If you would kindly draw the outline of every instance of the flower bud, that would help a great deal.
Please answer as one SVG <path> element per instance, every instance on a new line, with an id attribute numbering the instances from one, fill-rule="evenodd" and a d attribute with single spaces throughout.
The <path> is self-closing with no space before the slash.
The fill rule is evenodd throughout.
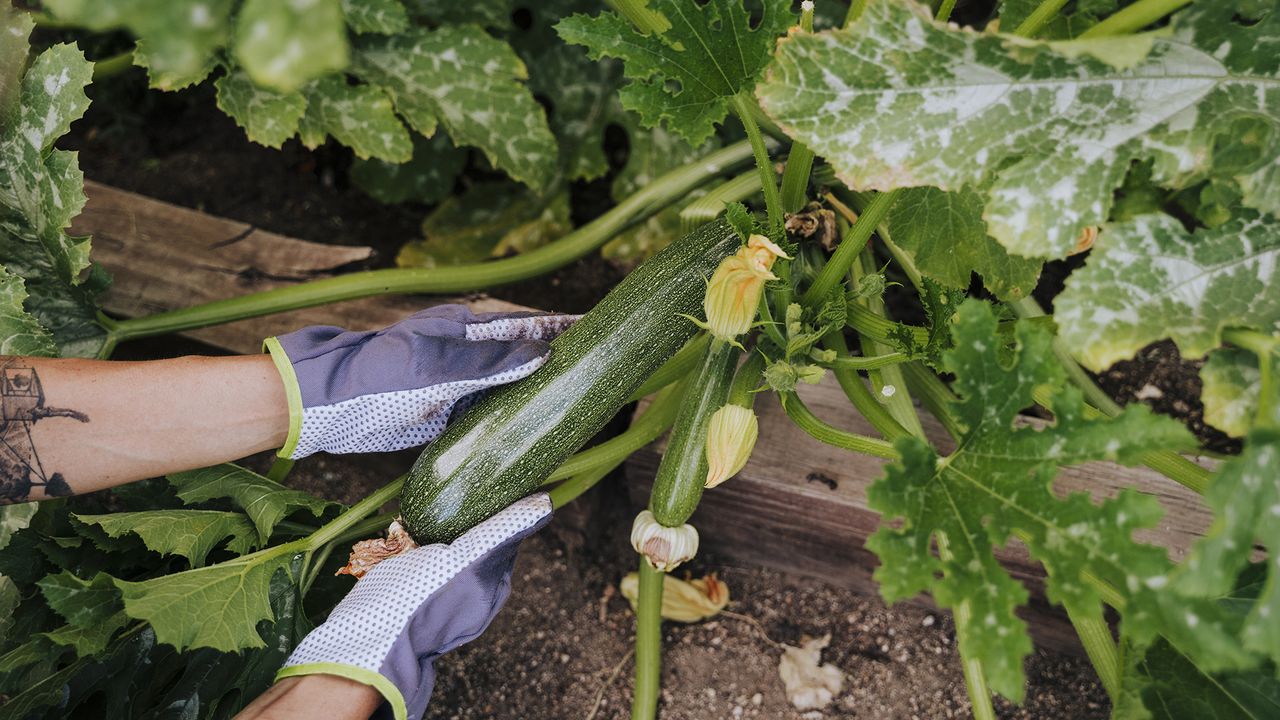
<path id="1" fill-rule="evenodd" d="M 716 411 L 708 421 L 706 452 L 708 470 L 705 487 L 713 488 L 738 473 L 750 457 L 758 436 L 758 422 L 753 410 L 738 405 L 727 404 Z"/>
<path id="2" fill-rule="evenodd" d="M 712 573 L 701 579 L 683 580 L 670 576 L 664 580 L 661 607 L 661 615 L 664 619 L 686 623 L 698 622 L 712 617 L 725 608 L 730 599 L 728 587 Z M 638 574 L 632 571 L 620 583 L 621 592 L 635 610 L 638 596 Z"/>
<path id="3" fill-rule="evenodd" d="M 654 568 L 662 572 L 668 572 L 696 555 L 699 542 L 698 533 L 692 525 L 687 524 L 674 528 L 665 526 L 658 522 L 651 511 L 645 510 L 639 513 L 634 522 L 631 534 L 631 542 L 634 549 L 645 557 Z"/>
<path id="4" fill-rule="evenodd" d="M 745 247 L 721 262 L 709 282 L 704 304 L 708 330 L 717 338 L 730 341 L 749 330 L 754 322 L 764 283 L 777 277 L 770 271 L 775 259 L 787 257 L 779 247 L 763 235 L 752 235 Z"/>

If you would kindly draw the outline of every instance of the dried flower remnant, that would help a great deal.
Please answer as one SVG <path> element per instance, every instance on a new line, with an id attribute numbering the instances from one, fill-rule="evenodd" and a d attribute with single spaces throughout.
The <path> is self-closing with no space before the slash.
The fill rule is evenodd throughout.
<path id="1" fill-rule="evenodd" d="M 713 572 L 702 578 L 683 580 L 673 577 L 665 578 L 660 615 L 665 619 L 685 623 L 700 622 L 716 615 L 728 605 L 730 595 L 728 586 L 717 578 Z M 625 576 L 620 584 L 621 592 L 635 610 L 638 596 L 638 573 L 632 572 Z"/>
<path id="2" fill-rule="evenodd" d="M 837 231 L 834 212 L 821 206 L 817 203 L 810 203 L 805 209 L 787 216 L 785 220 L 785 229 L 788 235 L 793 238 L 810 239 L 820 243 L 828 251 L 832 250 L 837 240 Z"/>
<path id="3" fill-rule="evenodd" d="M 839 668 L 831 664 L 821 664 L 821 651 L 828 646 L 831 636 L 828 634 L 819 638 L 807 639 L 799 648 L 783 644 L 783 653 L 779 662 L 779 673 L 783 681 L 788 699 L 797 710 L 817 710 L 831 703 L 843 688 L 844 674 Z"/>
<path id="4" fill-rule="evenodd" d="M 419 547 L 397 519 L 389 526 L 386 537 L 359 541 L 353 547 L 349 557 L 348 564 L 337 571 L 337 575 L 348 574 L 358 579 L 362 577 L 378 563 L 386 559 Z"/>
<path id="5" fill-rule="evenodd" d="M 1068 254 L 1073 255 L 1081 254 L 1091 249 L 1095 243 L 1099 233 L 1098 227 L 1094 226 L 1089 226 L 1084 228 L 1078 236 L 1075 248 Z"/>

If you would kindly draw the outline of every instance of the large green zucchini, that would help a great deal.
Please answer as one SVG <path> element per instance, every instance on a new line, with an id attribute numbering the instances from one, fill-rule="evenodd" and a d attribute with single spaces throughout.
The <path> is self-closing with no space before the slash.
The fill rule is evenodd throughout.
<path id="1" fill-rule="evenodd" d="M 636 269 L 585 316 L 552 343 L 552 353 L 546 365 L 530 377 L 498 389 L 453 421 L 443 434 L 425 449 L 412 469 L 401 496 L 401 511 L 407 529 L 419 543 L 449 542 L 474 525 L 536 489 L 559 464 L 591 438 L 626 404 L 630 395 L 698 330 L 683 314 L 700 316 L 707 279 L 722 259 L 738 249 L 740 240 L 724 220 L 707 224 L 673 244 Z"/>

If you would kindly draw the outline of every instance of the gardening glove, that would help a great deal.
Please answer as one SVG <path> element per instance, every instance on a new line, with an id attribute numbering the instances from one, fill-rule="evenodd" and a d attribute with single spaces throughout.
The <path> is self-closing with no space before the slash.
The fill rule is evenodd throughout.
<path id="1" fill-rule="evenodd" d="M 298 459 L 321 450 L 332 453 L 376 452 L 397 450 L 430 442 L 442 432 L 455 404 L 485 389 L 524 378 L 543 364 L 550 354 L 549 342 L 578 317 L 531 312 L 474 314 L 462 305 L 440 305 L 417 313 L 380 331 L 354 332 L 331 326 L 313 326 L 263 342 L 284 382 L 290 413 L 290 429 L 280 457 Z"/>
<path id="2" fill-rule="evenodd" d="M 331 613 L 326 621 L 301 641 L 275 679 L 310 674 L 332 674 L 373 686 L 386 700 L 373 717 L 417 720 L 426 709 L 435 682 L 434 659 L 482 634 L 509 595 L 512 570 L 519 542 L 549 522 L 553 508 L 548 494 L 538 493 L 518 501 L 450 543 L 420 547 L 382 561 L 370 569 Z"/>

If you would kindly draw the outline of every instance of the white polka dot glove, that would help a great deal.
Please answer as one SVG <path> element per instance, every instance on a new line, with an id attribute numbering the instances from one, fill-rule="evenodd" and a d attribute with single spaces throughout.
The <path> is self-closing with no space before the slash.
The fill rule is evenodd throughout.
<path id="1" fill-rule="evenodd" d="M 296 460 L 318 451 L 341 453 L 392 451 L 427 443 L 441 433 L 456 403 L 487 388 L 525 378 L 543 364 L 550 354 L 549 342 L 578 317 L 529 312 L 474 314 L 462 305 L 441 305 L 425 310 L 382 330 L 355 333 L 331 326 L 314 326 L 264 341 L 284 382 L 290 413 L 290 429 L 280 456 Z"/>
<path id="2" fill-rule="evenodd" d="M 276 679 L 309 674 L 333 674 L 375 687 L 387 701 L 374 716 L 401 720 L 421 718 L 435 686 L 434 659 L 482 634 L 509 595 L 512 570 L 519 542 L 549 522 L 553 506 L 545 493 L 539 493 L 516 502 L 451 543 L 421 547 L 380 562 L 365 574 L 322 624 L 303 639 L 278 674 Z"/>

